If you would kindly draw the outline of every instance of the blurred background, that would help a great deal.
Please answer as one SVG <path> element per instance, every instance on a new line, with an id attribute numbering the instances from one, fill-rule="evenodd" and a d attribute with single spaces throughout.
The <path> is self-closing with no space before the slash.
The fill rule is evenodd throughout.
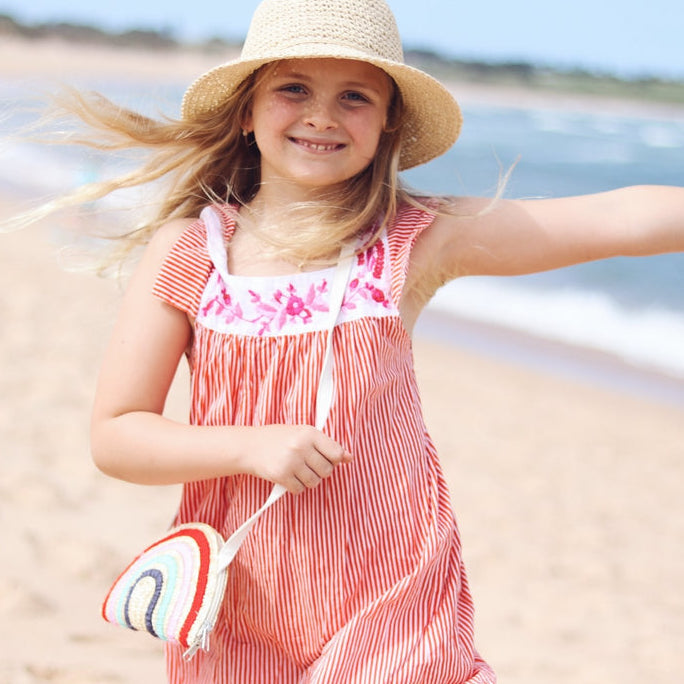
<path id="1" fill-rule="evenodd" d="M 490 62 L 528 62 L 543 66 L 595 70 L 628 77 L 657 76 L 671 78 L 684 78 L 684 57 L 681 41 L 681 28 L 684 23 L 684 8 L 679 0 L 656 0 L 646 3 L 640 0 L 577 0 L 572 3 L 552 3 L 542 0 L 471 2 L 390 0 L 406 48 L 433 50 L 449 57 Z M 216 38 L 237 41 L 243 40 L 253 12 L 258 4 L 257 0 L 199 0 L 189 5 L 178 0 L 148 0 L 144 3 L 133 0 L 120 0 L 116 3 L 93 3 L 86 0 L 33 0 L 29 3 L 22 0 L 4 0 L 0 5 L 0 12 L 28 24 L 67 22 L 95 26 L 108 31 L 154 30 L 181 41 L 200 42 Z"/>

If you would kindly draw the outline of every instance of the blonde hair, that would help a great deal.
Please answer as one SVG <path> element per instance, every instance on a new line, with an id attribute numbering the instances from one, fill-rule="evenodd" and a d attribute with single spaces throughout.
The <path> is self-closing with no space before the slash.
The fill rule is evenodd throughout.
<path id="1" fill-rule="evenodd" d="M 190 120 L 154 119 L 117 105 L 98 93 L 83 93 L 74 89 L 66 89 L 53 98 L 55 116 L 69 115 L 81 121 L 88 130 L 71 134 L 62 140 L 103 151 L 144 150 L 148 159 L 135 170 L 112 179 L 88 184 L 27 214 L 28 220 L 36 220 L 53 211 L 98 200 L 117 190 L 139 187 L 164 180 L 163 198 L 152 217 L 133 230 L 115 236 L 116 247 L 111 261 L 122 261 L 137 247 L 146 243 L 160 226 L 172 219 L 196 217 L 208 203 L 221 201 L 243 206 L 256 196 L 260 182 L 260 153 L 253 141 L 243 135 L 242 128 L 256 88 L 278 63 L 274 62 L 262 67 L 245 79 L 219 110 Z M 312 202 L 296 203 L 282 218 L 282 226 L 270 228 L 259 236 L 280 255 L 295 262 L 334 260 L 342 243 L 373 227 L 364 244 L 370 245 L 393 220 L 401 202 L 415 201 L 401 185 L 398 176 L 403 107 L 400 91 L 391 79 L 392 93 L 385 128 L 382 132 L 374 160 L 367 168 L 341 186 L 323 191 Z"/>

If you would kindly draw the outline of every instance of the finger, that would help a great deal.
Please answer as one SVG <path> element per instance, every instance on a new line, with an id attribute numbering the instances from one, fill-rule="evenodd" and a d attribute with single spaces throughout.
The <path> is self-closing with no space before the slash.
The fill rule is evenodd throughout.
<path id="1" fill-rule="evenodd" d="M 341 445 L 321 432 L 319 439 L 315 441 L 314 446 L 317 452 L 330 463 L 334 466 L 338 465 L 344 462 L 348 462 L 352 460 L 351 454 Z"/>
<path id="2" fill-rule="evenodd" d="M 282 483 L 289 493 L 294 495 L 298 495 L 302 493 L 306 490 L 306 486 L 294 475 L 287 480 L 287 481 Z"/>
<path id="3" fill-rule="evenodd" d="M 329 477 L 333 472 L 336 465 L 318 451 L 314 450 L 306 459 L 306 466 L 318 476 L 318 477 L 323 479 Z"/>
<path id="4" fill-rule="evenodd" d="M 322 479 L 319 475 L 306 464 L 302 464 L 304 465 L 297 471 L 295 475 L 298 481 L 305 487 L 310 489 L 316 487 L 321 483 Z"/>

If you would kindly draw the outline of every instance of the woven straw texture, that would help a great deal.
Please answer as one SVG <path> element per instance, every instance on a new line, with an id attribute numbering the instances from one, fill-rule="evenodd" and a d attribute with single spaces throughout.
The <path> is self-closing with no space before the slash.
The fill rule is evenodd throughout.
<path id="1" fill-rule="evenodd" d="M 394 16 L 384 0 L 264 0 L 256 10 L 239 59 L 216 67 L 198 78 L 186 91 L 182 105 L 183 118 L 192 119 L 216 110 L 245 78 L 263 64 L 287 58 L 345 58 L 368 62 L 384 70 L 394 79 L 401 92 L 406 108 L 406 117 L 403 129 L 400 169 L 404 170 L 426 162 L 448 150 L 458 138 L 462 120 L 460 109 L 452 96 L 439 82 L 423 72 L 404 64 L 402 46 Z"/>

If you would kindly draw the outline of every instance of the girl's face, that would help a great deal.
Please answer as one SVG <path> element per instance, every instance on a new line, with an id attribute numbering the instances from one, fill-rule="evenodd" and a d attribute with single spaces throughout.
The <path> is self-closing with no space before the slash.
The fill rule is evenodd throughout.
<path id="1" fill-rule="evenodd" d="M 299 59 L 281 61 L 268 71 L 255 90 L 251 109 L 242 127 L 253 134 L 261 155 L 262 191 L 274 185 L 274 181 L 284 181 L 304 191 L 332 186 L 347 180 L 366 168 L 374 157 L 385 124 L 392 91 L 391 79 L 381 70 L 365 62 L 333 59 Z"/>

